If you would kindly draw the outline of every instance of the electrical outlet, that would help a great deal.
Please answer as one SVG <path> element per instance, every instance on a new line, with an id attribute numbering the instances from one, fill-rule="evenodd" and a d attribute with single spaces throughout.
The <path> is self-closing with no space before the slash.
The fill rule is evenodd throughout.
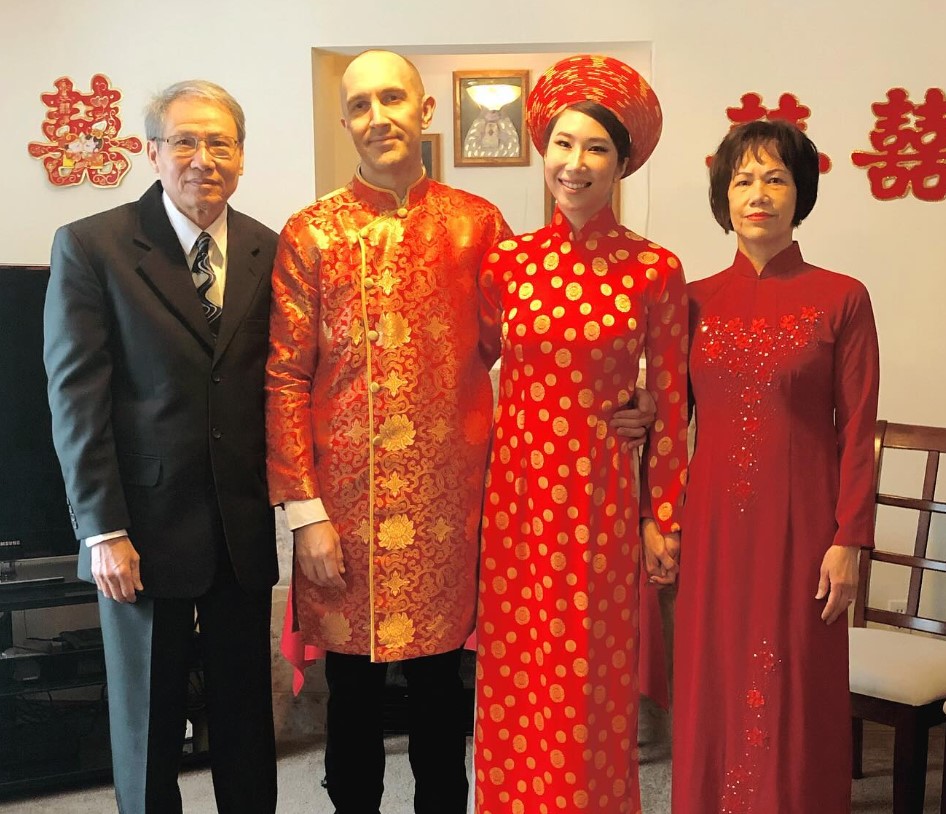
<path id="1" fill-rule="evenodd" d="M 906 607 L 907 603 L 906 599 L 888 600 L 888 611 L 895 613 L 902 614 L 906 613 Z"/>

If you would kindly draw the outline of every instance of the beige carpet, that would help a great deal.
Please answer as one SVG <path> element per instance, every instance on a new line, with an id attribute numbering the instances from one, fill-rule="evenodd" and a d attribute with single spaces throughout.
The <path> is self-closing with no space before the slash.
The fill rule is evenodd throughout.
<path id="1" fill-rule="evenodd" d="M 297 744 L 283 748 L 279 763 L 279 814 L 332 814 L 332 808 L 324 791 L 319 784 L 323 776 L 321 744 Z M 891 814 L 892 730 L 867 723 L 865 727 L 865 778 L 854 782 L 854 811 L 858 814 Z M 670 765 L 666 721 L 653 712 L 642 721 L 641 777 L 644 814 L 668 814 Z M 106 814 L 115 810 L 111 787 L 97 787 L 63 793 L 41 795 L 15 800 L 0 800 L 0 814 Z M 412 787 L 404 737 L 387 740 L 389 753 L 383 814 L 412 814 Z M 193 770 L 182 775 L 181 786 L 186 814 L 211 814 L 214 810 L 209 771 Z M 944 733 L 942 726 L 931 733 L 930 758 L 924 814 L 938 814 L 943 763 Z"/>

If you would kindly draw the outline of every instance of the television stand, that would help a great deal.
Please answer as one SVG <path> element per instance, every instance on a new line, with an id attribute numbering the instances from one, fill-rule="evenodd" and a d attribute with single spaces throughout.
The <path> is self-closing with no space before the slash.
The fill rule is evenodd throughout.
<path id="1" fill-rule="evenodd" d="M 28 565 L 24 573 L 17 570 L 17 560 L 0 560 L 0 591 L 7 589 L 15 589 L 30 585 L 45 585 L 65 582 L 65 577 L 61 574 L 51 573 L 49 567 Z"/>
<path id="2" fill-rule="evenodd" d="M 37 578 L 50 577 L 51 582 L 33 581 L 10 583 L 0 589 L 0 809 L 4 800 L 33 792 L 91 782 L 107 782 L 111 777 L 111 761 L 106 700 L 107 690 L 102 640 L 84 629 L 60 632 L 61 645 L 51 652 L 27 652 L 13 644 L 12 612 L 44 613 L 47 608 L 96 603 L 96 585 L 49 573 L 35 573 Z M 202 678 L 195 645 L 190 684 L 188 717 L 194 736 L 185 744 L 184 765 L 202 764 L 207 758 L 206 714 L 202 694 Z M 23 571 L 34 569 L 31 561 Z"/>

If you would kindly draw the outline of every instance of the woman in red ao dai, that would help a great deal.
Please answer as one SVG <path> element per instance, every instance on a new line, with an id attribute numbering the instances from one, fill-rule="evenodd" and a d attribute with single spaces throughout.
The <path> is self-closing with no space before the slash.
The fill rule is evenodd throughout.
<path id="1" fill-rule="evenodd" d="M 673 581 L 686 462 L 686 354 L 688 345 L 685 283 L 679 261 L 672 253 L 618 224 L 609 205 L 614 184 L 645 162 L 660 135 L 660 111 L 654 93 L 632 68 L 608 57 L 578 56 L 557 63 L 539 80 L 528 101 L 530 132 L 545 162 L 545 180 L 558 205 L 550 225 L 500 243 L 486 257 L 481 278 L 484 292 L 502 304 L 502 373 L 484 510 L 478 609 L 478 699 L 475 740 L 476 807 L 479 814 L 533 814 L 586 811 L 602 814 L 640 811 L 637 763 L 637 703 L 638 577 L 641 515 L 645 516 L 648 570 L 658 582 Z M 613 414 L 632 399 L 642 353 L 647 357 L 647 388 L 654 394 L 658 412 L 643 456 L 645 475 L 638 500 L 637 455 L 610 424 Z"/>
<path id="2" fill-rule="evenodd" d="M 713 214 L 725 231 L 736 231 L 738 251 L 729 269 L 690 284 L 691 381 L 698 432 L 685 513 L 684 556 L 676 607 L 673 761 L 673 810 L 690 814 L 800 814 L 814 811 L 847 814 L 851 804 L 851 748 L 846 611 L 854 596 L 858 550 L 873 541 L 873 437 L 878 395 L 878 345 L 869 297 L 860 281 L 805 263 L 792 232 L 815 204 L 819 173 L 817 148 L 796 127 L 780 122 L 756 122 L 733 129 L 719 147 L 710 170 Z"/>

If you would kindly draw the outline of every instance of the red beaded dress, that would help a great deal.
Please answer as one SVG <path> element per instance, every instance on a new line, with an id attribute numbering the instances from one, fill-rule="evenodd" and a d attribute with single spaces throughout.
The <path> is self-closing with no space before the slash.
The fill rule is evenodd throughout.
<path id="1" fill-rule="evenodd" d="M 828 627 L 820 618 L 825 602 L 815 600 L 822 557 L 831 545 L 870 546 L 873 539 L 873 439 L 878 387 L 877 339 L 868 293 L 858 280 L 805 264 L 796 243 L 773 258 L 759 275 L 741 252 L 728 270 L 690 284 L 691 382 L 697 425 L 696 449 L 690 468 L 675 626 L 673 768 L 673 811 L 687 814 L 845 814 L 850 811 L 851 758 L 847 628 L 844 617 Z"/>
<path id="2" fill-rule="evenodd" d="M 637 457 L 608 425 L 614 411 L 628 402 L 634 389 L 641 354 L 646 352 L 648 389 L 657 397 L 658 417 L 648 445 L 649 493 L 647 509 L 665 532 L 677 529 L 686 465 L 686 296 L 682 270 L 675 255 L 618 225 L 606 206 L 576 236 L 559 211 L 544 229 L 501 242 L 484 261 L 483 288 L 501 301 L 503 316 L 502 371 L 483 521 L 478 614 L 477 708 L 475 742 L 476 805 L 478 814 L 535 814 L 586 811 L 602 814 L 640 811 L 637 765 L 639 505 L 635 492 Z"/>

